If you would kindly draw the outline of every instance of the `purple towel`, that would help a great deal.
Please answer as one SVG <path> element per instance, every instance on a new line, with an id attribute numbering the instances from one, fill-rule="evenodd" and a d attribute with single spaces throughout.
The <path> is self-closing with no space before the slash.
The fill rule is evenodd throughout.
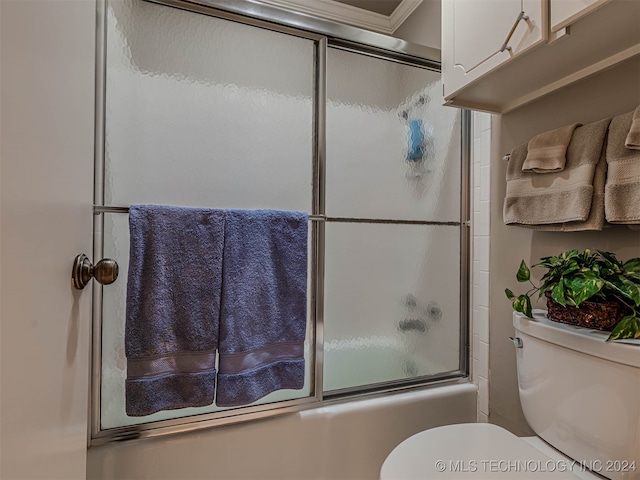
<path id="1" fill-rule="evenodd" d="M 128 275 L 125 344 L 127 358 L 126 413 L 131 416 L 149 415 L 161 410 L 203 406 L 213 404 L 216 377 L 215 354 L 218 340 L 224 225 L 224 212 L 220 210 L 149 205 L 132 205 L 129 212 L 130 232 L 130 262 Z"/>
<path id="2" fill-rule="evenodd" d="M 249 404 L 277 389 L 302 389 L 304 382 L 304 343 L 306 327 L 308 214 L 303 212 L 259 210 L 226 210 L 225 215 L 225 240 L 223 268 L 222 302 L 219 347 L 219 366 L 216 405 L 225 407 Z"/>

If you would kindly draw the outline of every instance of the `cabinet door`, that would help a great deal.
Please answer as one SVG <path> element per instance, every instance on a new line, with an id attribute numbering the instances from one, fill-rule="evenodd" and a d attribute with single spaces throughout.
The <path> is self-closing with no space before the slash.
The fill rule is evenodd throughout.
<path id="1" fill-rule="evenodd" d="M 547 32 L 546 2 L 542 0 L 444 0 L 442 8 L 442 57 L 443 91 L 445 100 L 449 99 L 465 86 L 515 57 L 546 40 Z M 521 12 L 529 18 L 518 20 Z M 506 41 L 513 27 L 513 31 L 507 43 Z M 509 48 L 501 49 L 506 42 Z"/>
<path id="2" fill-rule="evenodd" d="M 550 27 L 551 32 L 555 32 L 571 24 L 581 17 L 591 12 L 595 9 L 610 1 L 611 0 L 551 0 L 550 5 Z"/>

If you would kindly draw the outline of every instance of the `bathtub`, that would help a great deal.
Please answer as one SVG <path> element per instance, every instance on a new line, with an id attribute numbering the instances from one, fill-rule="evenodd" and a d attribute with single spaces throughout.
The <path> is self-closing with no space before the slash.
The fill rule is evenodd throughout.
<path id="1" fill-rule="evenodd" d="M 420 431 L 441 425 L 476 421 L 476 387 L 472 384 L 461 381 L 455 384 L 435 386 L 370 398 L 332 403 L 302 411 L 261 420 L 162 437 L 116 443 L 90 448 L 87 461 L 87 479 L 93 479 L 276 479 L 280 480 L 291 479 L 377 479 L 382 462 L 395 446 L 408 437 Z"/>

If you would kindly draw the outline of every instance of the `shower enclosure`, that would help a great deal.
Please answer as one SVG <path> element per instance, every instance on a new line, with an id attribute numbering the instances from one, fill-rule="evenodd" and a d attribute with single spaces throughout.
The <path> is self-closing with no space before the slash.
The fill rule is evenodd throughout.
<path id="1" fill-rule="evenodd" d="M 113 0 L 103 4 L 99 49 L 94 258 L 111 257 L 119 262 L 122 276 L 114 285 L 94 289 L 92 444 L 120 438 L 150 436 L 251 419 L 306 408 L 347 396 L 404 389 L 467 375 L 467 275 L 468 221 L 467 178 L 469 117 L 465 112 L 441 106 L 439 64 L 406 47 L 380 46 L 384 37 L 341 26 L 339 35 L 332 24 L 301 19 L 273 8 L 246 2 Z M 281 390 L 241 408 L 201 407 L 160 412 L 146 417 L 127 417 L 124 407 L 126 364 L 123 341 L 129 240 L 127 206 L 136 202 L 219 208 L 262 208 L 310 212 L 305 386 L 302 390 Z"/>

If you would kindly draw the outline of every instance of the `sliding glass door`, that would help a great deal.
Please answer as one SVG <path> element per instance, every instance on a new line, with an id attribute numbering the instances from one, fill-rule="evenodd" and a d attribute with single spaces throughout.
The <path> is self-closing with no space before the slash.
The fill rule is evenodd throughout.
<path id="1" fill-rule="evenodd" d="M 327 60 L 327 142 L 324 346 L 324 390 L 326 394 L 345 393 L 410 381 L 424 380 L 460 369 L 461 261 L 461 237 L 464 228 L 461 219 L 461 115 L 459 110 L 440 106 L 440 72 L 343 49 L 329 48 Z"/>
<path id="2" fill-rule="evenodd" d="M 311 211 L 313 201 L 315 65 L 317 41 L 137 0 L 109 1 L 107 12 L 106 91 L 104 170 L 104 206 L 125 208 L 131 204 L 162 204 L 198 207 Z M 217 412 L 225 409 L 215 406 L 170 410 L 143 417 L 129 417 L 125 412 L 126 359 L 124 349 L 125 310 L 129 248 L 128 216 L 125 211 L 102 212 L 104 233 L 104 255 L 118 260 L 122 274 L 120 280 L 103 290 L 100 404 L 100 430 Z M 314 295 L 309 287 L 305 387 L 301 390 L 281 390 L 259 400 L 255 405 L 313 396 L 313 317 Z M 312 287 L 313 264 L 309 262 L 309 283 Z M 314 259 L 313 244 L 310 240 L 308 259 Z M 309 239 L 313 239 L 316 231 L 311 223 Z"/>
<path id="3" fill-rule="evenodd" d="M 464 135 L 469 133 L 460 111 L 440 106 L 440 72 L 434 62 L 375 49 L 323 34 L 179 0 L 110 0 L 104 5 L 103 57 L 98 59 L 104 75 L 98 86 L 102 112 L 96 149 L 95 236 L 94 256 L 116 258 L 121 268 L 118 282 L 94 290 L 92 437 L 95 444 L 122 438 L 148 436 L 247 420 L 303 409 L 338 396 L 421 386 L 431 381 L 466 376 L 466 256 L 468 229 L 465 190 Z M 228 408 L 211 406 L 163 411 L 139 418 L 125 415 L 126 358 L 124 341 L 129 250 L 128 208 L 132 204 L 156 204 L 224 209 L 266 209 L 300 211 L 309 213 L 307 324 L 304 352 L 306 368 L 302 390 L 279 390 L 247 406 Z"/>

